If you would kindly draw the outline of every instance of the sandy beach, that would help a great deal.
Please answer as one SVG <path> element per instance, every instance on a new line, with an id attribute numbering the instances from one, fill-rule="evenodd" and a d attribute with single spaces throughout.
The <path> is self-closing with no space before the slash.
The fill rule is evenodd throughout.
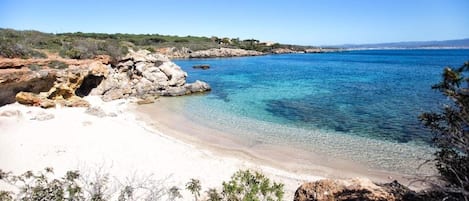
<path id="1" fill-rule="evenodd" d="M 142 178 L 149 177 L 159 181 L 163 181 L 166 188 L 177 186 L 183 189 L 186 182 L 193 178 L 200 179 L 203 192 L 209 188 L 220 188 L 222 181 L 227 181 L 235 171 L 248 169 L 260 171 L 274 180 L 284 183 L 286 192 L 285 199 L 292 200 L 295 189 L 303 182 L 317 180 L 323 177 L 318 174 L 309 174 L 276 167 L 269 163 L 252 158 L 248 160 L 236 151 L 231 153 L 227 151 L 215 151 L 221 149 L 206 148 L 185 139 L 181 140 L 172 135 L 161 132 L 166 129 L 157 130 L 158 126 L 152 126 L 142 121 L 143 117 L 138 117 L 132 112 L 137 106 L 128 100 L 120 100 L 104 103 L 97 97 L 85 98 L 95 107 L 101 107 L 104 111 L 104 117 L 100 117 L 86 113 L 84 108 L 66 108 L 44 109 L 21 105 L 17 103 L 4 106 L 0 108 L 0 168 L 4 171 L 10 171 L 19 174 L 29 170 L 38 171 L 51 166 L 59 177 L 69 170 L 80 170 L 82 175 L 107 174 L 118 183 L 128 180 L 132 177 Z M 187 198 L 192 196 L 186 191 L 182 191 L 183 196 Z"/>

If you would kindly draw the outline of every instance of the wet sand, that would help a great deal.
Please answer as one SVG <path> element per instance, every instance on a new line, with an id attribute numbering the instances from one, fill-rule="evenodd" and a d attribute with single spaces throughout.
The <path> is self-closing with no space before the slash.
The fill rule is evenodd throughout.
<path id="1" fill-rule="evenodd" d="M 303 150 L 287 145 L 278 145 L 263 143 L 254 139 L 241 139 L 236 137 L 235 133 L 230 133 L 231 131 L 212 127 L 195 122 L 181 112 L 183 102 L 179 101 L 174 101 L 170 98 L 160 98 L 156 103 L 146 105 L 134 106 L 132 110 L 135 111 L 139 119 L 145 122 L 149 125 L 165 134 L 187 143 L 193 144 L 199 149 L 208 150 L 215 154 L 226 156 L 234 157 L 254 163 L 263 165 L 270 166 L 294 173 L 312 175 L 321 177 L 342 179 L 346 178 L 365 177 L 377 182 L 390 182 L 396 179 L 400 182 L 406 185 L 415 179 L 413 176 L 376 169 L 372 169 L 356 162 L 348 160 L 340 159 Z M 414 183 L 412 187 L 419 190 L 422 186 Z"/>

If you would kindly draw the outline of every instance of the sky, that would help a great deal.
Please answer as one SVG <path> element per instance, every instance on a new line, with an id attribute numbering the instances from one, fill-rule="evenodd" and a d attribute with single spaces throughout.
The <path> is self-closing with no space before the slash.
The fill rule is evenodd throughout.
<path id="1" fill-rule="evenodd" d="M 116 0 L 0 0 L 0 27 L 22 30 L 35 30 L 52 33 L 71 32 L 133 33 L 155 33 L 167 35 L 191 36 L 213 36 L 246 39 L 254 38 L 259 40 L 302 45 L 330 45 L 414 41 L 443 40 L 469 38 L 469 0 L 282 0 L 233 0 L 229 1 L 217 0 L 134 0 L 130 1 Z"/>

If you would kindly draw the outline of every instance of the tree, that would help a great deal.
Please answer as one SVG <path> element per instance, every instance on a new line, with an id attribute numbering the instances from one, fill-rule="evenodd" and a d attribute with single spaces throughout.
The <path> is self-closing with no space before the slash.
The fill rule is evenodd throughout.
<path id="1" fill-rule="evenodd" d="M 196 201 L 198 200 L 198 197 L 200 197 L 200 193 L 201 187 L 200 181 L 196 179 L 192 179 L 187 183 L 186 184 L 186 189 L 190 191 L 194 196 Z"/>
<path id="2" fill-rule="evenodd" d="M 425 127 L 430 128 L 434 135 L 433 140 L 436 147 L 438 148 L 435 154 L 436 166 L 440 174 L 441 178 L 445 183 L 442 189 L 446 193 L 448 198 L 459 200 L 463 199 L 469 201 L 469 160 L 468 156 L 469 152 L 469 77 L 466 76 L 469 71 L 469 61 L 462 66 L 458 68 L 446 67 L 443 72 L 443 80 L 438 84 L 432 86 L 432 89 L 437 90 L 449 99 L 449 103 L 444 105 L 440 112 L 429 112 L 421 114 L 419 117 Z"/>

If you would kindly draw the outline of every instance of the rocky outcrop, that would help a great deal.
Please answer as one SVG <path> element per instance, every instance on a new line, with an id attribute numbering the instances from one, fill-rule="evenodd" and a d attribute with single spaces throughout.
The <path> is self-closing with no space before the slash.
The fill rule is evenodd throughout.
<path id="1" fill-rule="evenodd" d="M 11 103 L 15 102 L 15 96 L 18 92 L 25 91 L 36 93 L 48 91 L 53 85 L 56 79 L 57 71 L 53 70 L 46 70 L 32 71 L 27 68 L 20 68 L 18 69 L 13 68 L 9 69 L 4 69 L 0 70 L 0 106 Z"/>
<path id="2" fill-rule="evenodd" d="M 201 64 L 203 65 L 194 65 L 193 68 L 195 69 L 199 69 L 206 70 L 210 68 L 210 65 L 206 64 Z"/>
<path id="3" fill-rule="evenodd" d="M 202 58 L 223 57 L 232 57 L 251 56 L 255 56 L 264 55 L 265 53 L 260 52 L 252 50 L 239 49 L 227 48 L 212 48 L 214 49 L 202 50 L 193 52 L 189 54 L 189 58 Z"/>
<path id="4" fill-rule="evenodd" d="M 396 181 L 386 184 L 374 184 L 371 180 L 367 179 L 336 180 L 325 179 L 314 182 L 306 183 L 300 186 L 295 192 L 294 201 L 328 201 L 332 200 L 339 201 L 386 201 L 409 200 L 420 200 L 415 192 L 400 184 Z"/>
<path id="5" fill-rule="evenodd" d="M 299 53 L 304 53 L 304 51 L 300 51 L 294 50 L 287 48 L 277 48 L 270 51 L 274 54 L 284 54 Z"/>
<path id="6" fill-rule="evenodd" d="M 166 56 L 171 59 L 176 58 L 189 58 L 189 56 L 193 51 L 190 49 L 186 47 L 179 48 L 173 47 L 166 47 L 164 48 L 160 48 L 156 50 L 157 53 L 162 54 Z"/>
<path id="7" fill-rule="evenodd" d="M 100 62 L 97 61 L 87 65 L 85 69 L 83 66 L 70 66 L 68 69 L 56 72 L 53 84 L 47 92 L 20 92 L 16 94 L 15 98 L 19 103 L 27 105 L 38 106 L 45 108 L 53 107 L 57 104 L 70 107 L 88 107 L 89 103 L 81 98 L 88 95 L 92 88 L 96 87 L 108 74 L 108 66 Z"/>
<path id="8" fill-rule="evenodd" d="M 60 61 L 68 66 L 63 69 L 52 69 L 45 66 L 38 66 L 34 70 L 23 65 L 27 63 L 36 65 L 30 61 L 22 61 L 18 63 L 6 62 L 0 62 L 0 106 L 17 101 L 22 104 L 38 106 L 45 108 L 54 107 L 58 104 L 73 107 L 86 107 L 90 105 L 82 98 L 88 95 L 100 95 L 104 101 L 108 101 L 132 96 L 140 98 L 142 103 L 151 103 L 158 95 L 169 96 L 178 96 L 209 91 L 210 87 L 207 83 L 200 81 L 192 83 L 186 83 L 187 73 L 163 55 L 150 53 L 148 50 L 132 51 L 114 66 L 108 63 L 110 59 L 100 58 L 85 61 L 67 60 Z M 40 60 L 40 64 L 47 64 L 46 60 Z"/>
<path id="9" fill-rule="evenodd" d="M 193 93 L 209 91 L 210 87 L 206 82 L 198 81 L 192 84 L 186 84 L 187 73 L 183 71 L 180 67 L 170 61 L 168 57 L 160 54 L 154 54 L 146 50 L 134 51 L 131 50 L 127 56 L 119 62 L 115 68 L 110 68 L 109 76 L 98 85 L 90 94 L 95 95 L 102 95 L 103 100 L 108 101 L 132 96 L 137 97 L 150 96 L 148 95 L 179 96 Z"/>
<path id="10" fill-rule="evenodd" d="M 188 48 L 184 47 L 180 48 L 172 47 L 167 48 L 161 48 L 156 50 L 156 52 L 165 55 L 170 58 L 204 58 L 227 57 L 232 57 L 251 56 L 255 56 L 264 55 L 265 53 L 252 50 L 239 49 L 231 48 L 215 48 L 204 50 L 193 51 Z"/>

